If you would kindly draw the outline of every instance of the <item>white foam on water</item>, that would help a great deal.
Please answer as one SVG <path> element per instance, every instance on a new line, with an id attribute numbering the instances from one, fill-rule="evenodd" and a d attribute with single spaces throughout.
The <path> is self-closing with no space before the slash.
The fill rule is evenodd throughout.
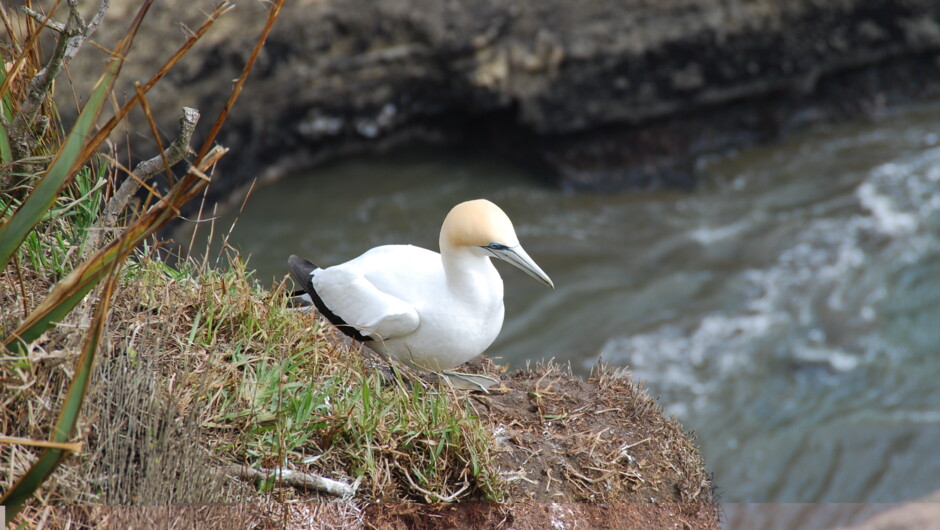
<path id="1" fill-rule="evenodd" d="M 743 220 L 723 226 L 705 226 L 695 229 L 689 234 L 692 239 L 704 245 L 708 245 L 735 237 L 749 228 L 748 220 Z"/>
<path id="2" fill-rule="evenodd" d="M 710 219 L 688 231 L 689 242 L 706 245 L 745 238 L 738 248 L 779 249 L 762 260 L 742 255 L 742 268 L 714 274 L 728 274 L 723 287 L 740 296 L 720 306 L 687 304 L 673 318 L 631 334 L 610 339 L 603 348 L 605 360 L 626 364 L 637 377 L 645 380 L 667 410 L 698 431 L 708 431 L 724 452 L 730 447 L 754 458 L 771 458 L 769 425 L 776 425 L 790 437 L 813 436 L 795 431 L 825 425 L 834 417 L 852 418 L 859 409 L 911 400 L 912 390 L 891 386 L 906 378 L 897 371 L 925 355 L 918 344 L 928 343 L 938 332 L 910 330 L 923 310 L 940 316 L 933 289 L 922 294 L 917 282 L 930 282 L 929 274 L 913 272 L 940 254 L 940 148 L 903 153 L 860 174 L 857 185 L 849 188 L 830 205 L 819 204 L 774 212 L 772 217 L 737 219 L 718 225 Z M 884 413 L 885 421 L 930 423 L 940 416 L 937 411 L 916 409 L 902 413 Z M 839 498 L 836 485 L 801 500 Z M 786 477 L 762 478 L 742 471 L 739 480 L 786 481 Z M 793 466 L 786 473 L 808 473 Z M 841 476 L 854 471 L 836 467 Z M 897 285 L 905 279 L 912 286 Z"/>
<path id="3" fill-rule="evenodd" d="M 861 206 L 869 211 L 881 232 L 893 236 L 901 236 L 914 233 L 919 227 L 919 211 L 902 211 L 903 206 L 899 204 L 895 194 L 904 183 L 899 181 L 906 172 L 898 164 L 888 163 L 876 169 L 872 178 L 858 186 L 857 195 Z"/>
<path id="4" fill-rule="evenodd" d="M 747 363 L 761 361 L 753 356 L 788 358 L 796 362 L 823 363 L 838 372 L 850 371 L 872 360 L 871 356 L 884 352 L 874 351 L 863 336 L 877 332 L 878 308 L 890 294 L 884 278 L 936 248 L 937 239 L 924 222 L 940 210 L 940 149 L 930 149 L 909 159 L 892 161 L 873 168 L 855 190 L 856 210 L 846 215 L 804 219 L 791 215 L 788 240 L 770 267 L 739 270 L 728 284 L 746 295 L 736 307 L 711 311 L 633 335 L 611 339 L 604 347 L 605 358 L 627 362 L 639 375 L 671 386 L 702 390 L 711 387 L 715 378 L 730 378 Z M 690 230 L 689 238 L 704 245 L 745 233 L 749 219 L 740 219 L 721 226 L 711 225 Z M 784 338 L 782 346 L 770 347 L 766 344 Z"/>

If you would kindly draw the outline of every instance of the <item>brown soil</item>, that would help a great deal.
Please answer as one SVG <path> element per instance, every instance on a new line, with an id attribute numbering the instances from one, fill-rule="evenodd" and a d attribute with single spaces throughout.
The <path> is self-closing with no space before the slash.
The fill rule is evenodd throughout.
<path id="1" fill-rule="evenodd" d="M 374 505 L 361 509 L 349 503 L 299 503 L 289 504 L 269 502 L 232 505 L 186 506 L 138 506 L 110 507 L 104 506 L 30 507 L 25 510 L 24 520 L 43 521 L 38 526 L 53 530 L 68 528 L 221 528 L 288 529 L 300 528 L 400 530 L 451 529 L 455 530 L 500 529 L 598 529 L 717 529 L 717 505 L 700 504 L 604 503 L 529 503 L 507 504 L 468 503 L 456 504 L 390 504 Z"/>
<path id="2" fill-rule="evenodd" d="M 677 422 L 664 417 L 661 410 L 644 390 L 634 384 L 627 373 L 601 370 L 587 380 L 581 380 L 550 365 L 533 371 L 517 372 L 504 381 L 502 388 L 486 395 L 475 394 L 470 398 L 481 405 L 476 409 L 493 427 L 499 447 L 498 460 L 505 480 L 510 483 L 510 500 L 517 502 L 692 502 L 712 502 L 712 494 L 701 455 Z"/>
<path id="3" fill-rule="evenodd" d="M 367 525 L 372 528 L 393 530 L 446 528 L 455 530 L 488 528 L 537 529 L 549 528 L 556 529 L 586 529 L 665 528 L 687 529 L 718 528 L 716 505 L 694 504 L 677 505 L 663 504 L 618 503 L 604 504 L 572 503 L 521 503 L 504 505 L 482 504 L 434 505 L 382 505 L 369 507 L 365 513 Z"/>
<path id="4" fill-rule="evenodd" d="M 718 511 L 700 453 L 676 422 L 667 418 L 644 390 L 633 383 L 628 373 L 600 369 L 586 382 L 550 365 L 515 373 L 504 380 L 498 390 L 469 395 L 481 417 L 491 424 L 499 444 L 498 460 L 504 479 L 510 484 L 508 504 L 465 503 L 457 504 L 380 504 L 368 506 L 363 515 L 366 527 L 381 529 L 572 528 L 610 529 L 617 528 L 719 528 Z M 466 371 L 494 375 L 498 368 L 488 361 L 473 363 Z"/>

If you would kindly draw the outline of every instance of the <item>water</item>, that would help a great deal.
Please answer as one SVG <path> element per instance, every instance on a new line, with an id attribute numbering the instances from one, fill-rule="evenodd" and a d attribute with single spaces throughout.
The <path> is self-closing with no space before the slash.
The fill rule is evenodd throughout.
<path id="1" fill-rule="evenodd" d="M 940 107 L 919 107 L 883 117 L 879 122 L 837 126 L 703 163 L 706 178 L 696 193 L 561 193 L 515 167 L 478 153 L 416 151 L 344 161 L 254 191 L 228 242 L 251 255 L 251 264 L 265 282 L 284 278 L 288 254 L 299 253 L 324 266 L 344 261 L 375 245 L 407 242 L 436 249 L 439 225 L 450 206 L 465 199 L 486 197 L 501 205 L 514 221 L 523 246 L 557 284 L 555 293 L 505 264 L 497 263 L 506 284 L 507 321 L 489 354 L 518 367 L 530 360 L 554 358 L 585 374 L 601 355 L 608 364 L 630 367 L 662 405 L 696 433 L 725 502 L 892 502 L 915 498 L 940 489 L 940 458 L 936 458 L 940 429 L 940 181 Z M 228 227 L 235 214 L 230 212 L 218 225 Z"/>

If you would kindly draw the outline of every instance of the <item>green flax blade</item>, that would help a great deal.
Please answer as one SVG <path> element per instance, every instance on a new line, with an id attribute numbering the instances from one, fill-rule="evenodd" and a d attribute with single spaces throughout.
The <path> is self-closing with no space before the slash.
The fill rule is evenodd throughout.
<path id="1" fill-rule="evenodd" d="M 2 345 L 13 351 L 22 351 L 25 345 L 37 339 L 56 322 L 65 317 L 104 276 L 115 261 L 121 261 L 142 242 L 174 217 L 179 208 L 192 196 L 208 185 L 206 180 L 184 178 L 177 183 L 165 199 L 155 204 L 126 228 L 116 239 L 90 257 L 57 283 L 46 297 L 20 324 L 16 330 L 3 339 Z M 225 152 L 221 152 L 204 162 L 208 165 L 213 163 Z"/>
<path id="2" fill-rule="evenodd" d="M 62 188 L 67 185 L 76 172 L 85 162 L 81 155 L 85 149 L 85 143 L 110 91 L 123 60 L 116 56 L 98 82 L 88 101 L 82 110 L 74 126 L 46 172 L 14 215 L 0 225 L 0 270 L 6 267 L 14 252 L 18 249 L 29 233 L 40 221 L 56 201 Z"/>
<path id="3" fill-rule="evenodd" d="M 0 94 L 0 111 L 5 119 L 0 121 L 0 164 L 6 164 L 10 163 L 12 159 L 12 155 L 6 128 L 4 127 L 3 123 L 10 123 L 12 120 L 10 96 L 7 90 L 5 93 Z M 2 86 L 6 78 L 6 73 L 0 68 L 0 86 Z"/>

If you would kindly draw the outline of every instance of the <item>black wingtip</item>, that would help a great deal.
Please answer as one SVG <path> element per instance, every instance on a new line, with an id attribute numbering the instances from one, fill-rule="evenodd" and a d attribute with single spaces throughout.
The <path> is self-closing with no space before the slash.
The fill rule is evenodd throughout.
<path id="1" fill-rule="evenodd" d="M 296 255 L 291 255 L 288 260 L 289 267 L 294 277 L 303 285 L 304 285 L 310 281 L 310 274 L 319 267 L 306 259 Z"/>
<path id="2" fill-rule="evenodd" d="M 359 330 L 345 322 L 342 318 L 331 311 L 326 305 L 315 289 L 312 282 L 311 273 L 319 268 L 317 265 L 306 259 L 296 255 L 291 255 L 288 260 L 288 265 L 295 280 L 301 287 L 311 298 L 319 313 L 324 316 L 335 326 L 342 332 L 353 339 L 363 342 L 367 342 L 373 340 L 373 338 L 362 335 Z"/>

